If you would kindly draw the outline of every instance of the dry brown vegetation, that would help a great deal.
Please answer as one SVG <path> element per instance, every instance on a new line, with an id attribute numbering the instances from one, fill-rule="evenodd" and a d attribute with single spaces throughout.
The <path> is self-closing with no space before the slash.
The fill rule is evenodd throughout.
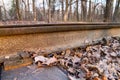
<path id="1" fill-rule="evenodd" d="M 54 65 L 57 66 L 62 67 L 66 71 L 68 76 L 70 80 L 119 80 L 120 78 L 120 38 L 118 37 L 107 37 L 109 38 L 104 38 L 101 40 L 96 43 L 98 44 L 89 45 L 82 47 L 75 48 L 73 49 L 69 49 L 62 51 L 55 52 L 48 54 L 43 54 L 45 55 L 38 53 L 32 53 L 32 57 L 35 61 L 35 63 L 39 66 L 37 67 L 54 66 Z"/>

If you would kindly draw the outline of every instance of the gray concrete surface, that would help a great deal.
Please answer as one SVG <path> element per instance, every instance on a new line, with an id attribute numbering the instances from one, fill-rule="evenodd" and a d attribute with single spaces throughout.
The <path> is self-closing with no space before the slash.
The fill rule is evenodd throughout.
<path id="1" fill-rule="evenodd" d="M 68 80 L 68 78 L 66 74 L 58 68 L 56 67 L 42 68 L 36 68 L 36 67 L 32 65 L 32 66 L 23 67 L 18 69 L 7 71 L 3 71 L 1 75 L 2 76 L 1 80 Z"/>

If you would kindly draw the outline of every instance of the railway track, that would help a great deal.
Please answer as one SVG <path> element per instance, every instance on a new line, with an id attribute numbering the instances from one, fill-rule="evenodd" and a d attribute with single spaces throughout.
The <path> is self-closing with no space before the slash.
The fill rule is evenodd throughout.
<path id="1" fill-rule="evenodd" d="M 102 38 L 102 37 L 111 36 L 120 36 L 120 23 L 57 23 L 53 24 L 53 23 L 51 24 L 41 24 L 23 25 L 24 24 L 18 25 L 0 25 L 0 48 L 1 52 L 0 56 L 4 54 L 16 53 L 18 51 L 26 49 L 36 49 L 40 48 L 45 49 L 49 47 L 49 48 L 47 51 L 47 52 L 56 50 L 60 49 L 69 48 L 80 46 L 80 45 L 85 43 L 86 40 L 90 41 Z M 14 49 L 14 50 L 11 49 L 15 48 Z"/>
<path id="2" fill-rule="evenodd" d="M 19 56 L 16 56 L 19 52 L 24 51 L 33 51 L 37 52 L 40 51 L 43 53 L 50 53 L 55 51 L 64 50 L 69 48 L 73 48 L 81 46 L 92 43 L 92 41 L 96 41 L 104 37 L 113 36 L 119 36 L 120 38 L 120 23 L 57 23 L 55 24 L 41 24 L 23 25 L 0 25 L 0 63 L 2 63 L 4 62 L 4 66 L 6 67 L 6 71 L 8 69 L 13 69 L 10 67 L 12 67 L 16 68 L 21 67 L 32 63 L 30 62 L 29 58 L 28 60 L 24 62 L 24 60 L 19 60 L 20 64 L 16 63 L 14 59 L 13 61 L 14 57 L 15 59 Z M 4 61 L 9 58 L 13 60 L 12 65 L 7 63 L 9 63 L 9 61 Z M 12 58 L 9 57 L 13 56 L 12 57 Z M 21 64 L 24 63 L 26 64 Z M 17 66 L 15 65 L 17 64 Z"/>
<path id="3" fill-rule="evenodd" d="M 22 34 L 26 34 L 41 33 L 45 33 L 54 32 L 58 32 L 73 31 L 85 30 L 89 30 L 104 29 L 118 28 L 120 27 L 120 23 L 58 23 L 54 24 L 36 24 L 22 25 L 24 24 L 20 25 L 0 25 L 0 36 L 5 35 L 9 35 Z"/>
<path id="4" fill-rule="evenodd" d="M 36 24 L 22 25 L 24 24 L 18 25 L 0 25 L 0 48 L 1 52 L 0 56 L 4 54 L 16 53 L 18 51 L 28 49 L 26 50 L 33 49 L 37 49 L 39 48 L 46 49 L 47 52 L 56 50 L 60 49 L 76 47 L 82 45 L 86 42 L 86 40 L 90 41 L 99 39 L 103 37 L 110 36 L 120 36 L 120 23 L 57 23 L 47 24 L 43 23 L 45 24 Z M 15 50 L 12 50 L 13 49 Z"/>

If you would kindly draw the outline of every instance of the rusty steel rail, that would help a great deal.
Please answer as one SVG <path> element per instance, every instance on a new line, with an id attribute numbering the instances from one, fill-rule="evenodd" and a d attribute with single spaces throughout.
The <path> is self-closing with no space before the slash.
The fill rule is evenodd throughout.
<path id="1" fill-rule="evenodd" d="M 84 30 L 88 30 L 103 29 L 107 29 L 116 28 L 120 28 L 120 23 L 55 23 L 55 24 L 53 23 L 51 24 L 36 24 L 22 25 L 24 24 L 20 25 L 0 25 L 0 36 L 6 35 L 10 35 L 23 34 L 27 34 L 40 33 L 44 33 L 48 32 L 46 33 L 53 32 L 57 32 L 72 31 Z"/>
<path id="2" fill-rule="evenodd" d="M 26 65 L 31 64 L 31 60 L 28 59 L 26 62 L 26 58 L 23 62 L 24 57 L 21 61 L 21 58 L 18 58 L 18 53 L 22 51 L 29 51 L 40 52 L 42 55 L 43 53 L 47 54 L 52 52 L 64 50 L 70 48 L 74 48 L 86 45 L 90 45 L 90 44 L 99 43 L 99 39 L 110 36 L 120 36 L 120 23 L 57 23 L 53 24 L 53 23 L 51 24 L 41 24 L 23 25 L 0 25 L 0 63 L 2 63 L 4 62 L 5 69 L 7 70 L 14 67 L 15 69 L 17 64 L 17 67 L 19 67 Z M 10 65 L 8 64 L 9 62 L 5 60 L 9 58 L 12 62 Z M 16 62 L 16 59 L 20 59 L 20 60 Z M 18 66 L 18 63 L 17 62 L 21 62 Z M 93 43 L 93 40 L 95 42 Z M 23 64 L 24 62 L 24 65 Z"/>

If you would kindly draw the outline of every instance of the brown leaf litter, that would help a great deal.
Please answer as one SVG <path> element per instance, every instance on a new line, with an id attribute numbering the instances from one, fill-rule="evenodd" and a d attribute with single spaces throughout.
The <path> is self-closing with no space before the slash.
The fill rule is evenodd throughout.
<path id="1" fill-rule="evenodd" d="M 100 40 L 98 44 L 90 45 L 88 45 L 84 47 L 80 47 L 72 49 L 68 49 L 63 51 L 60 51 L 52 53 L 45 55 L 39 55 L 36 53 L 32 54 L 32 57 L 37 65 L 40 67 L 49 66 L 54 66 L 54 65 L 63 67 L 67 72 L 70 80 L 119 80 L 120 78 L 120 37 L 108 37 Z"/>

